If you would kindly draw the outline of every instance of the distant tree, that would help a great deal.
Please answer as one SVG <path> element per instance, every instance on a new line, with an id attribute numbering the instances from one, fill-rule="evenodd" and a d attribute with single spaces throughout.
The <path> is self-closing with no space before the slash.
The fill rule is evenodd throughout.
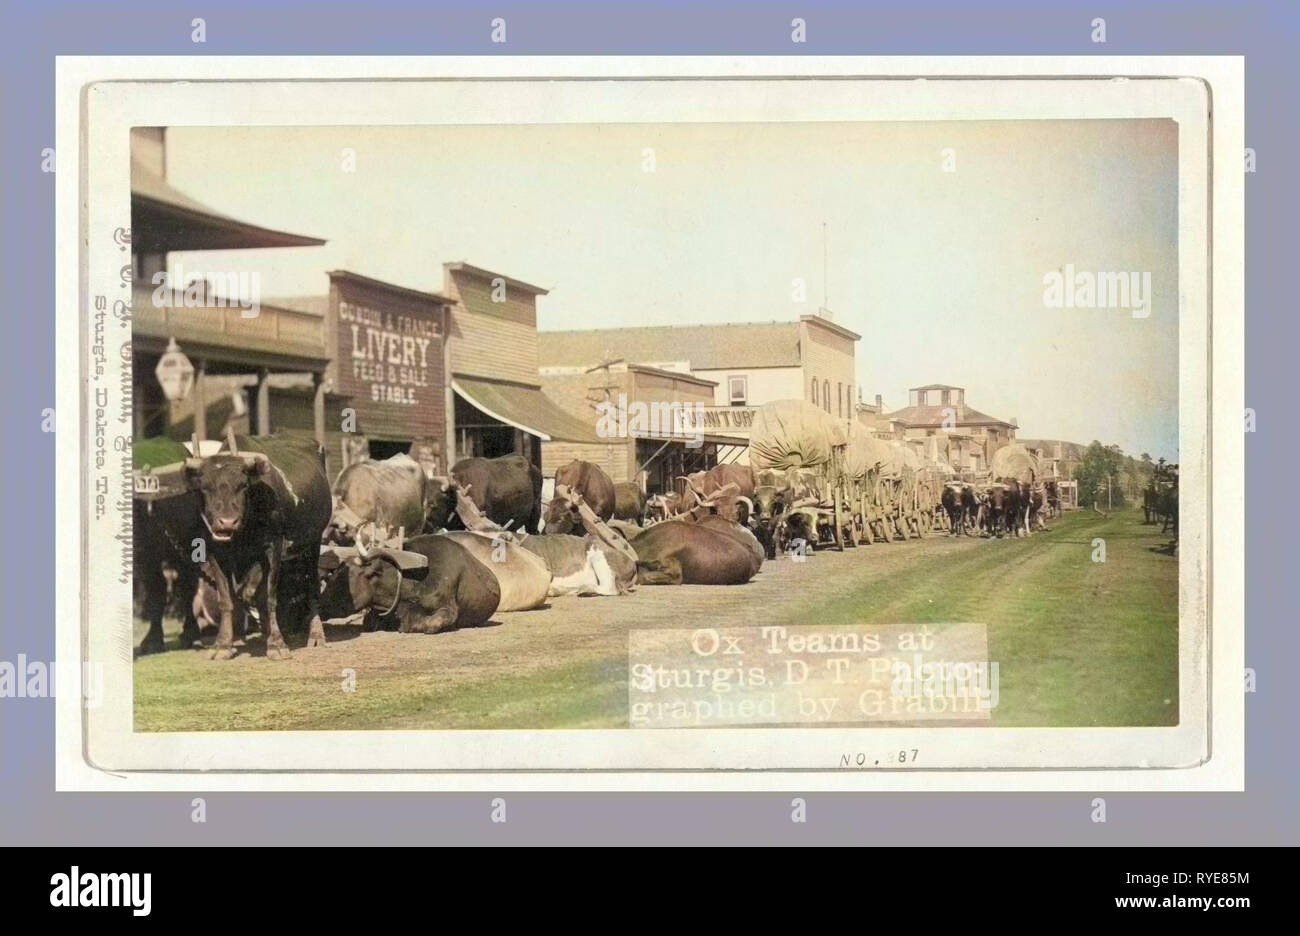
<path id="1" fill-rule="evenodd" d="M 1074 473 L 1078 486 L 1079 502 L 1081 506 L 1088 507 L 1106 504 L 1108 479 L 1110 483 L 1110 500 L 1113 507 L 1122 507 L 1126 502 L 1125 486 L 1132 488 L 1132 479 L 1123 477 L 1126 463 L 1134 461 L 1126 457 L 1118 445 L 1105 445 L 1095 440 L 1086 449 L 1081 460 Z"/>

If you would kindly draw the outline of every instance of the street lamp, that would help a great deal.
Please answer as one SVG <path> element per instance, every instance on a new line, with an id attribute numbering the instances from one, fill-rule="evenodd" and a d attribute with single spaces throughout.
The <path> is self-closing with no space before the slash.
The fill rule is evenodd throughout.
<path id="1" fill-rule="evenodd" d="M 159 360 L 155 373 L 167 400 L 174 402 L 185 399 L 189 394 L 194 384 L 195 369 L 187 356 L 183 353 L 173 337 L 169 339 L 169 344 Z"/>

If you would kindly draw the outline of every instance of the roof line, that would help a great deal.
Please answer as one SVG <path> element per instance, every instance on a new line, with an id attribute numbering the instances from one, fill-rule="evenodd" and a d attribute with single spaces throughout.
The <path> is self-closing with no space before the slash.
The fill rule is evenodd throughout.
<path id="1" fill-rule="evenodd" d="M 549 289 L 531 284 L 487 269 L 475 266 L 464 261 L 455 261 L 443 263 L 444 269 L 451 272 L 464 272 L 480 278 L 500 278 L 508 286 L 512 286 L 537 295 L 549 295 Z"/>
<path id="2" fill-rule="evenodd" d="M 454 304 L 454 300 L 442 294 L 402 286 L 346 270 L 331 270 L 326 273 L 332 280 L 336 278 L 354 281 L 362 285 L 385 290 L 423 300 L 431 300 L 438 303 L 448 305 Z"/>

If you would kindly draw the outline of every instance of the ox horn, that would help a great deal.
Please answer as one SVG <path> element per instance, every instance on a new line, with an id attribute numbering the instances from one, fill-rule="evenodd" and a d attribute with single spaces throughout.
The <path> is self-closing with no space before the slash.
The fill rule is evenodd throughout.
<path id="1" fill-rule="evenodd" d="M 737 497 L 737 502 L 742 502 L 747 506 L 750 517 L 756 515 L 756 509 L 753 500 L 746 496 L 741 495 Z"/>
<path id="2" fill-rule="evenodd" d="M 359 556 L 363 559 L 368 559 L 371 555 L 371 550 L 365 545 L 363 534 L 366 525 L 364 524 L 357 529 L 354 539 L 356 548 Z"/>
<path id="3" fill-rule="evenodd" d="M 241 453 L 237 453 L 244 463 L 246 468 L 256 468 L 259 473 L 264 473 L 269 469 L 270 465 L 269 457 L 263 453 L 252 453 L 245 452 Z"/>
<path id="4" fill-rule="evenodd" d="M 690 477 L 685 475 L 677 476 L 677 479 L 683 480 L 687 486 L 699 499 L 704 500 L 704 495 L 696 486 Z"/>
<path id="5" fill-rule="evenodd" d="M 238 450 L 233 426 L 228 423 L 226 427 L 226 440 L 229 451 L 233 454 L 239 454 Z"/>

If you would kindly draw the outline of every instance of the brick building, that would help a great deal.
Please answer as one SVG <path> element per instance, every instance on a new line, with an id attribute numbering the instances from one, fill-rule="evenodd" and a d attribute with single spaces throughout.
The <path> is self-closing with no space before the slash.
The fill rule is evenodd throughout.
<path id="1" fill-rule="evenodd" d="M 948 385 L 932 384 L 909 389 L 909 405 L 902 409 L 884 414 L 872 413 L 868 415 L 876 424 L 877 432 L 909 442 L 930 456 L 943 459 L 962 471 L 979 472 L 986 470 L 994 453 L 1015 438 L 1017 429 L 1014 419 L 1010 422 L 988 415 L 966 404 L 964 388 Z"/>

